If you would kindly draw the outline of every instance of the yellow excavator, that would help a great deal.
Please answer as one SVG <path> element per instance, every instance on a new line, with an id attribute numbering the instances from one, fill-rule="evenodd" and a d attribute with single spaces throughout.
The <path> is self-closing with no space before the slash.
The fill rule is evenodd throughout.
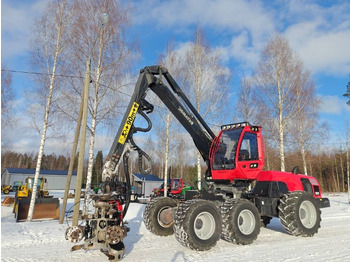
<path id="1" fill-rule="evenodd" d="M 33 215 L 33 219 L 40 219 L 44 218 L 59 219 L 59 199 L 49 195 L 49 191 L 47 189 L 47 179 L 43 177 L 38 178 L 37 189 L 34 211 Z M 15 214 L 16 222 L 26 219 L 28 214 L 29 207 L 33 191 L 34 177 L 27 177 L 24 185 L 20 186 L 19 187 L 16 193 L 13 210 Z"/>

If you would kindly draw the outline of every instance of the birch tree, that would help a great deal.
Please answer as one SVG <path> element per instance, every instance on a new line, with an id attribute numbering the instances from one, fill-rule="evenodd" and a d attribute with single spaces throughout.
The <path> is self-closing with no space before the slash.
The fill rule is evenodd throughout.
<path id="1" fill-rule="evenodd" d="M 48 88 L 47 100 L 40 143 L 37 161 L 33 186 L 33 190 L 28 213 L 27 221 L 31 221 L 33 216 L 37 187 L 46 137 L 47 128 L 49 119 L 50 109 L 56 77 L 56 73 L 60 64 L 60 55 L 65 45 L 64 36 L 70 17 L 69 9 L 66 0 L 56 1 L 49 2 L 46 10 L 41 18 L 35 22 L 36 27 L 35 44 L 33 51 L 33 58 L 38 62 L 38 66 L 41 66 L 44 74 L 48 76 Z"/>
<path id="2" fill-rule="evenodd" d="M 254 86 L 253 78 L 244 76 L 241 80 L 241 82 L 240 86 L 238 90 L 238 96 L 237 105 L 236 107 L 239 115 L 244 121 L 252 123 L 258 124 L 258 113 L 259 115 L 258 101 Z"/>
<path id="3" fill-rule="evenodd" d="M 296 143 L 296 145 L 300 152 L 302 160 L 303 166 L 303 171 L 305 175 L 308 175 L 307 164 L 307 152 L 313 147 L 316 142 L 320 142 L 322 139 L 322 134 L 320 134 L 320 130 L 324 131 L 320 126 L 318 119 L 318 112 L 320 105 L 320 99 L 316 95 L 314 85 L 309 72 L 300 67 L 299 71 L 299 75 L 296 80 L 295 84 L 294 95 L 295 100 L 296 112 L 295 116 L 292 121 L 289 122 L 291 136 Z"/>
<path id="4" fill-rule="evenodd" d="M 165 121 L 165 135 L 164 166 L 164 196 L 167 196 L 167 183 L 168 179 L 169 159 L 169 152 L 171 140 L 170 137 L 175 137 L 170 133 L 174 133 L 174 129 L 173 116 L 169 109 L 165 109 L 167 110 L 162 110 L 161 115 L 161 120 L 164 124 Z M 183 78 L 182 72 L 183 72 L 182 68 L 182 64 L 181 57 L 173 48 L 174 42 L 168 42 L 166 53 L 160 57 L 159 62 L 161 65 L 166 67 L 174 78 L 178 81 Z M 162 135 L 158 138 L 163 139 L 164 135 Z M 163 130 L 163 125 L 158 126 Z M 162 112 L 166 114 L 164 116 Z M 179 130 L 178 128 L 175 129 Z"/>
<path id="5" fill-rule="evenodd" d="M 6 66 L 2 66 L 1 75 L 1 125 L 3 129 L 10 126 L 15 123 L 15 109 L 12 103 L 15 99 L 15 95 L 13 91 L 12 84 L 12 73 L 8 71 L 7 70 Z"/>
<path id="6" fill-rule="evenodd" d="M 272 127 L 277 130 L 277 134 L 274 137 L 279 147 L 280 167 L 280 171 L 285 171 L 285 135 L 287 123 L 295 116 L 297 111 L 295 95 L 295 90 L 298 78 L 302 71 L 301 61 L 293 52 L 285 38 L 278 34 L 271 38 L 263 51 L 255 73 L 257 85 L 259 89 L 261 101 L 263 106 L 269 113 L 269 115 L 273 122 Z"/>
<path id="7" fill-rule="evenodd" d="M 192 96 L 196 109 L 206 121 L 214 120 L 219 121 L 221 114 L 224 110 L 225 98 L 227 94 L 228 87 L 231 76 L 231 72 L 221 64 L 220 52 L 211 48 L 206 42 L 203 31 L 197 26 L 194 36 L 194 40 L 190 44 L 190 46 L 186 54 L 186 67 L 185 69 L 187 73 L 186 79 L 189 87 L 189 96 Z M 197 166 L 198 188 L 201 189 L 201 156 L 199 152 L 197 152 Z"/>
<path id="8" fill-rule="evenodd" d="M 74 22 L 74 30 L 71 37 L 75 55 L 74 59 L 76 63 L 75 68 L 78 68 L 85 63 L 86 59 L 91 58 L 92 64 L 92 71 L 93 87 L 89 102 L 90 122 L 89 129 L 90 133 L 88 171 L 87 175 L 86 188 L 87 193 L 85 201 L 84 212 L 86 214 L 93 167 L 94 151 L 97 127 L 100 123 L 105 124 L 115 121 L 116 110 L 120 102 L 118 99 L 118 90 L 122 87 L 125 76 L 130 65 L 132 64 L 136 43 L 127 39 L 126 31 L 131 22 L 131 13 L 130 6 L 121 1 L 113 1 L 101 0 L 97 1 L 79 0 L 77 3 L 78 9 L 76 18 Z M 108 21 L 102 21 L 107 17 L 108 15 Z"/>

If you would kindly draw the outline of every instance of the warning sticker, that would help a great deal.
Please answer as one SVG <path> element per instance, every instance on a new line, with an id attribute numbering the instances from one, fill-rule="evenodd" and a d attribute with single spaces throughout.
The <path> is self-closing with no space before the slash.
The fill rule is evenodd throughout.
<path id="1" fill-rule="evenodd" d="M 129 133 L 133 122 L 136 116 L 136 115 L 139 105 L 138 103 L 134 102 L 128 116 L 124 126 L 121 134 L 118 141 L 121 144 L 125 144 L 125 142 Z"/>

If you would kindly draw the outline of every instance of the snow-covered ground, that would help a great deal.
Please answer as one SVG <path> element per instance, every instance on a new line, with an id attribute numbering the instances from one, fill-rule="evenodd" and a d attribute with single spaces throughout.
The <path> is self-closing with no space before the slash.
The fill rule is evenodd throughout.
<path id="1" fill-rule="evenodd" d="M 285 233 L 278 219 L 274 218 L 268 228 L 262 228 L 257 240 L 253 244 L 246 246 L 241 246 L 229 243 L 223 240 L 219 240 L 216 246 L 209 251 L 201 252 L 191 250 L 179 245 L 174 236 L 164 237 L 155 236 L 146 229 L 142 221 L 142 215 L 145 205 L 136 203 L 131 204 L 126 218 L 131 229 L 124 241 L 126 248 L 126 255 L 122 261 L 128 262 L 143 261 L 226 261 L 350 261 L 350 207 L 348 203 L 346 194 L 337 193 L 335 194 L 324 194 L 325 197 L 329 197 L 331 202 L 331 208 L 322 209 L 322 219 L 320 231 L 313 238 L 294 237 Z M 81 250 L 73 252 L 69 251 L 73 244 L 65 240 L 64 235 L 67 226 L 67 222 L 61 225 L 56 221 L 24 222 L 16 223 L 12 213 L 12 207 L 1 207 L 1 261 L 108 261 L 107 257 L 98 250 L 85 251 Z M 2 200 L 6 197 L 2 194 Z"/>

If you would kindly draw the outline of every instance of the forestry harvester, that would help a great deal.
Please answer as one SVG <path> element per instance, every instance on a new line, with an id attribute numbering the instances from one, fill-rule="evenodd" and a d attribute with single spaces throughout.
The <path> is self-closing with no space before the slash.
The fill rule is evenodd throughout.
<path id="1" fill-rule="evenodd" d="M 143 216 L 146 228 L 156 235 L 165 236 L 174 234 L 179 243 L 194 250 L 208 250 L 215 246 L 220 237 L 228 241 L 243 245 L 252 243 L 260 232 L 260 226 L 268 224 L 272 217 L 279 217 L 285 230 L 293 236 L 312 236 L 320 229 L 321 213 L 320 208 L 330 206 L 329 200 L 322 197 L 320 185 L 314 177 L 289 172 L 263 171 L 264 163 L 264 144 L 260 126 L 252 125 L 246 122 L 224 125 L 216 136 L 188 99 L 166 68 L 159 66 L 150 66 L 141 70 L 130 102 L 110 151 L 104 167 L 102 193 L 95 200 L 95 214 L 84 217 L 84 225 L 67 229 L 66 238 L 76 242 L 84 239 L 83 245 L 73 247 L 73 251 L 80 248 L 101 248 L 112 259 L 121 258 L 124 251 L 123 237 L 127 234 L 128 229 L 125 225 L 124 219 L 130 202 L 131 189 L 128 162 L 130 152 L 135 149 L 139 154 L 139 167 L 143 173 L 150 172 L 150 157 L 134 143 L 133 134 L 137 132 L 148 132 L 152 125 L 147 115 L 153 111 L 153 106 L 145 98 L 149 90 L 153 91 L 178 120 L 192 137 L 194 144 L 199 151 L 208 168 L 205 174 L 205 186 L 200 190 L 187 190 L 184 199 L 178 200 L 167 197 L 155 198 L 147 204 Z M 126 190 L 120 190 L 117 171 L 122 158 L 126 179 Z M 134 121 L 138 113 L 148 124 L 147 128 L 135 127 Z M 143 159 L 148 160 L 149 165 L 145 168 Z"/>

